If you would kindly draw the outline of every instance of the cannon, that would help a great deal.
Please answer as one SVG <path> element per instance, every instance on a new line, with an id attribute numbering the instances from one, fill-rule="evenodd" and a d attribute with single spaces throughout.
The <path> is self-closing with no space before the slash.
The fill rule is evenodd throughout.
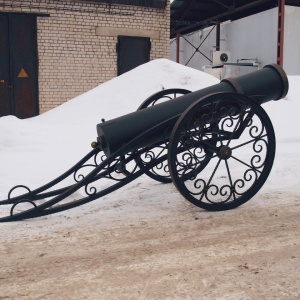
<path id="1" fill-rule="evenodd" d="M 0 217 L 0 222 L 15 221 L 43 216 L 74 208 L 104 196 L 122 187 L 144 174 L 162 183 L 173 183 L 183 197 L 198 207 L 211 211 L 218 211 L 236 208 L 249 200 L 261 189 L 269 175 L 274 161 L 276 144 L 274 130 L 270 119 L 261 105 L 266 102 L 285 98 L 289 88 L 288 79 L 283 69 L 274 63 L 257 71 L 235 78 L 228 78 L 215 85 L 193 92 L 183 89 L 169 89 L 160 91 L 145 100 L 135 112 L 107 121 L 103 119 L 97 126 L 97 140 L 92 143 L 92 150 L 76 164 L 64 173 L 50 182 L 34 190 L 24 185 L 17 185 L 10 190 L 6 199 L 0 201 L 0 205 L 10 205 L 9 214 Z M 60 188 L 62 182 L 71 176 L 75 182 Z M 80 190 L 83 198 L 75 199 L 71 195 Z M 13 196 L 17 190 L 25 190 L 19 195 Z"/>

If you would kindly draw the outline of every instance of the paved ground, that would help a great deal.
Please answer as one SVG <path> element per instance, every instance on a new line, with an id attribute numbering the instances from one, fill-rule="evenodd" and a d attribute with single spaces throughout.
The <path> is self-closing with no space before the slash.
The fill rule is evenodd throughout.
<path id="1" fill-rule="evenodd" d="M 130 203 L 142 211 L 136 216 L 130 215 L 130 209 L 124 209 L 128 203 L 115 201 L 95 211 L 87 211 L 77 216 L 56 216 L 11 224 L 0 224 L 0 299 L 300 299 L 300 195 L 288 195 L 284 204 L 280 199 L 284 195 L 271 195 L 263 192 L 240 208 L 231 211 L 215 213 L 203 211 L 185 201 L 176 193 L 173 205 L 157 203 L 153 200 L 143 208 L 143 194 L 138 184 L 131 188 L 132 196 Z M 164 186 L 165 193 L 174 193 L 173 188 Z M 152 215 L 149 210 L 157 210 Z M 152 187 L 154 194 L 156 185 Z"/>

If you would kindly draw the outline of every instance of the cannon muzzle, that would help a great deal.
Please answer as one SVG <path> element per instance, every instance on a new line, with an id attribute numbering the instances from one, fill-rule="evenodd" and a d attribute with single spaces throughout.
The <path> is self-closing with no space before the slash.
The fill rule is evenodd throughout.
<path id="1" fill-rule="evenodd" d="M 266 66 L 260 70 L 235 78 L 224 79 L 220 83 L 188 94 L 177 98 L 171 101 L 167 101 L 108 121 L 106 121 L 97 125 L 98 141 L 99 146 L 108 157 L 137 136 L 158 125 L 166 122 L 166 127 L 170 127 L 169 133 L 164 130 L 158 129 L 158 131 L 144 139 L 134 146 L 134 150 L 145 146 L 149 146 L 162 141 L 167 138 L 180 115 L 191 105 L 198 100 L 209 95 L 222 92 L 232 92 L 245 95 L 257 101 L 261 104 L 273 100 L 278 100 L 284 98 L 288 91 L 288 80 L 286 75 L 282 68 L 275 64 L 271 64 Z"/>

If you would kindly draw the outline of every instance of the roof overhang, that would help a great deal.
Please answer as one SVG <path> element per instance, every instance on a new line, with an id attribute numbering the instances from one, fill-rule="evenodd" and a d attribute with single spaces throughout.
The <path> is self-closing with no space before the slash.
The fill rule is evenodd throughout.
<path id="1" fill-rule="evenodd" d="M 127 5 L 136 6 L 147 7 L 152 8 L 165 9 L 166 5 L 166 0 L 72 0 L 75 1 L 85 2 L 92 3 L 105 3 L 111 5 Z"/>
<path id="2" fill-rule="evenodd" d="M 174 0 L 171 4 L 171 26 L 170 30 L 171 38 L 175 37 L 177 33 L 186 34 L 195 31 L 220 23 L 230 20 L 232 21 L 252 15 L 278 6 L 278 0 L 203 0 Z M 300 6 L 300 0 L 285 0 L 286 5 Z"/>

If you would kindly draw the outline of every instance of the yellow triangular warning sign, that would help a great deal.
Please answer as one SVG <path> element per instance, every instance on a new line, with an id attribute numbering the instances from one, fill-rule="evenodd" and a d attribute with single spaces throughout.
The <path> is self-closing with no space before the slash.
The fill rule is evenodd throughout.
<path id="1" fill-rule="evenodd" d="M 18 78 L 27 78 L 28 76 L 25 70 L 23 69 L 25 68 L 22 68 L 18 76 Z"/>

